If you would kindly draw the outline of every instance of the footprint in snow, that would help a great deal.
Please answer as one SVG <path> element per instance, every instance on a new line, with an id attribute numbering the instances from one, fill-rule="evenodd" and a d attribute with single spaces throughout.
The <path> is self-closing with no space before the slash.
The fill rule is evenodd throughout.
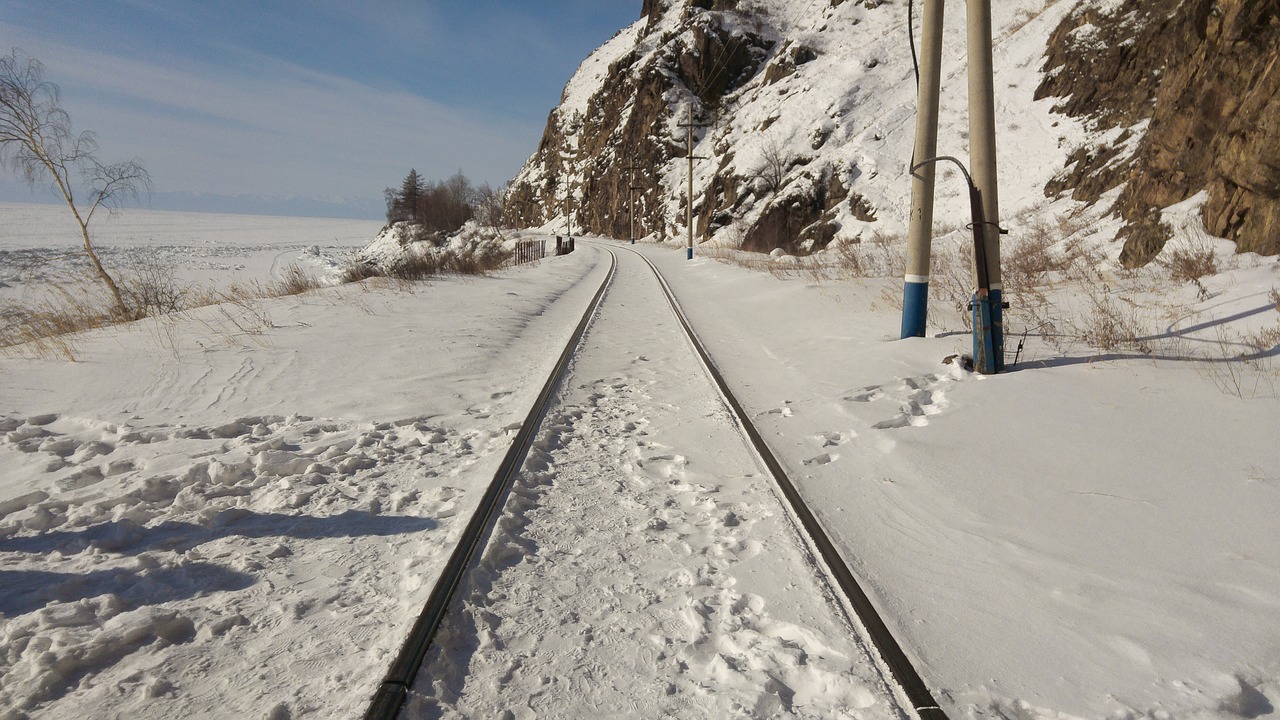
<path id="1" fill-rule="evenodd" d="M 844 397 L 844 400 L 852 402 L 867 403 L 885 397 L 879 385 L 871 385 L 863 388 L 859 391 Z"/>
<path id="2" fill-rule="evenodd" d="M 948 405 L 943 387 L 953 380 L 931 374 L 916 378 L 905 378 L 893 393 L 901 403 L 899 412 L 894 416 L 871 425 L 876 429 L 896 429 L 910 426 L 923 427 L 929 423 L 929 418 L 942 412 Z"/>
<path id="3" fill-rule="evenodd" d="M 845 433 L 834 431 L 820 432 L 814 436 L 816 440 L 821 447 L 832 447 L 841 445 L 846 443 L 857 436 L 856 432 L 852 431 Z"/>

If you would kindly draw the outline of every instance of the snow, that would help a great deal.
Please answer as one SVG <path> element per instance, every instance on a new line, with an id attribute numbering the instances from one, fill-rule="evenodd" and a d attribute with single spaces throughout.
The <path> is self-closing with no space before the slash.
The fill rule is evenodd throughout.
<path id="1" fill-rule="evenodd" d="M 625 706 L 634 717 L 725 717 L 744 713 L 755 716 L 895 718 L 900 710 L 870 654 L 798 540 L 796 532 L 671 313 L 657 313 L 665 301 L 654 278 L 638 257 L 621 251 L 619 279 L 610 290 L 538 440 L 499 527 L 512 535 L 489 547 L 481 569 L 463 590 L 467 609 L 445 618 L 446 633 L 421 671 L 424 678 L 405 717 L 497 717 L 508 711 L 599 716 Z"/>
<path id="2" fill-rule="evenodd" d="M 215 308 L 84 334 L 78 363 L 7 355 L 0 359 L 0 511 L 3 704 L 9 717 L 349 716 L 362 712 L 570 326 L 604 275 L 604 252 L 584 240 L 576 253 L 474 280 L 444 279 L 403 289 L 370 282 L 260 303 L 264 322 L 241 331 Z M 641 244 L 667 276 L 703 340 L 949 712 L 958 717 L 1252 717 L 1280 698 L 1280 653 L 1273 621 L 1280 606 L 1280 460 L 1271 437 L 1277 406 L 1273 375 L 1258 375 L 1260 392 L 1236 396 L 1208 356 L 1062 351 L 1034 339 L 1013 373 L 981 378 L 940 360 L 969 346 L 964 333 L 892 342 L 899 318 L 881 299 L 893 281 L 825 281 L 767 274 Z M 803 717 L 894 715 L 897 702 L 805 550 L 633 262 L 623 267 L 539 441 L 501 526 L 515 533 L 486 553 L 485 573 L 468 588 L 466 618 L 410 707 L 464 714 L 577 714 L 584 699 L 643 715 L 707 716 L 774 712 Z M 1213 294 L 1177 325 L 1191 337 L 1212 338 L 1214 318 L 1274 327 L 1264 296 L 1280 282 L 1275 260 L 1256 258 L 1204 280 Z M 276 258 L 262 236 L 245 235 L 244 262 L 265 275 Z"/>
<path id="3" fill-rule="evenodd" d="M 1280 696 L 1280 452 L 1275 445 L 1279 264 L 1206 235 L 1196 219 L 1203 195 L 1164 211 L 1175 238 L 1161 257 L 1213 250 L 1219 267 L 1196 284 L 1174 282 L 1158 263 L 1134 274 L 1116 266 L 1115 219 L 1041 192 L 1073 148 L 1105 140 L 1033 99 L 1046 35 L 1075 3 L 996 3 L 1000 184 L 1011 248 L 1033 240 L 1036 224 L 1068 225 L 1052 248 L 1078 244 L 1092 252 L 1087 278 L 1055 273 L 1042 298 L 1010 287 L 1009 348 L 1027 342 L 1010 373 L 979 377 L 944 359 L 972 348 L 959 313 L 934 296 L 928 338 L 898 341 L 900 280 L 806 273 L 806 259 L 779 253 L 767 274 L 645 242 L 635 246 L 663 270 L 705 345 L 951 717 L 1231 719 L 1268 716 Z M 362 713 L 557 354 L 605 273 L 605 241 L 582 241 L 574 253 L 484 277 L 402 285 L 374 280 L 273 300 L 211 307 L 80 334 L 75 363 L 9 348 L 0 354 L 0 717 L 349 717 Z M 897 717 L 902 703 L 821 574 L 644 277 L 644 269 L 620 248 L 621 269 L 498 526 L 509 533 L 488 550 L 408 706 L 412 714 L 458 716 L 615 715 Z M 739 171 L 749 175 L 771 138 L 792 154 L 811 154 L 811 127 L 832 129 L 832 161 L 878 209 L 875 225 L 843 217 L 840 239 L 905 228 L 914 93 L 901 36 L 902 6 L 844 3 L 814 21 L 801 5 L 769 4 L 820 52 L 731 125 L 708 129 L 696 153 L 732 146 Z M 379 223 L 129 211 L 95 223 L 107 258 L 118 265 L 157 256 L 190 283 L 270 278 L 291 263 L 328 278 L 379 232 Z M 57 207 L 0 204 L 0 302 L 31 297 L 41 282 L 75 273 L 76 230 Z M 965 156 L 963 12 L 948 12 L 941 152 Z M 605 69 L 642 39 L 638 23 L 610 41 L 566 88 L 566 110 L 583 112 Z M 940 172 L 938 222 L 968 215 L 962 185 Z M 1105 320 L 1133 329 L 1134 342 L 1101 349 L 1078 338 Z M 937 257 L 959 254 L 966 232 L 937 232 Z M 684 164 L 673 163 L 659 182 L 682 189 Z M 393 231 L 368 252 L 390 256 L 399 243 Z M 682 227 L 682 206 L 671 202 L 671 227 Z M 807 100 L 783 106 L 778 90 Z M 669 15 L 652 36 L 678 28 Z M 698 163 L 701 185 L 716 163 Z"/>
<path id="4" fill-rule="evenodd" d="M 611 157 L 607 147 L 601 158 L 577 152 L 578 129 L 597 118 L 584 117 L 591 94 L 611 88 L 599 71 L 634 50 L 633 81 L 653 67 L 666 68 L 675 61 L 663 56 L 692 45 L 692 26 L 713 15 L 736 37 L 746 28 L 774 43 L 760 70 L 744 85 L 725 96 L 717 109 L 701 108 L 678 78 L 666 97 L 670 110 L 653 131 L 654 142 L 682 148 L 668 163 L 652 170 L 666 208 L 662 227 L 645 227 L 648 239 L 684 244 L 688 167 L 682 156 L 688 107 L 694 101 L 698 119 L 711 125 L 695 133 L 694 156 L 709 158 L 693 166 L 694 208 L 700 209 L 715 178 L 743 177 L 742 195 L 752 195 L 736 204 L 733 224 L 709 230 L 709 241 L 732 245 L 773 204 L 811 195 L 832 176 L 875 208 L 874 224 L 855 218 L 850 202 L 834 207 L 838 241 L 866 240 L 874 233 L 905 234 L 911 193 L 900 190 L 909 180 L 915 125 L 916 92 L 907 40 L 905 4 L 794 2 L 763 0 L 752 5 L 748 20 L 724 11 L 694 11 L 686 18 L 685 3 L 673 3 L 645 35 L 643 19 L 591 55 L 565 86 L 565 101 L 552 116 L 563 128 L 569 146 L 560 149 L 572 198 L 581 195 L 585 173 Z M 1047 36 L 1076 4 L 1075 0 L 1009 0 L 993 4 L 997 134 L 1002 218 L 1047 210 L 1042 187 L 1061 169 L 1068 153 L 1090 138 L 1082 122 L 1050 113 L 1056 99 L 1035 100 Z M 938 153 L 968 161 L 968 91 L 964 4 L 956 4 L 945 12 Z M 956 170 L 944 164 L 938 173 L 936 224 L 968 222 L 968 191 Z M 816 56 L 788 76 L 768 85 L 765 68 L 798 47 L 809 47 Z M 776 195 L 759 189 L 771 153 L 789 164 Z M 536 153 L 515 180 L 539 186 L 548 170 Z M 543 229 L 550 233 L 557 221 L 550 219 Z"/>
<path id="5" fill-rule="evenodd" d="M 90 222 L 92 237 L 103 249 L 104 263 L 129 267 L 144 258 L 154 258 L 174 267 L 179 281 L 222 287 L 250 278 L 264 280 L 263 265 L 275 274 L 290 262 L 331 272 L 346 259 L 346 255 L 364 246 L 382 224 L 374 221 L 298 218 L 145 210 L 131 210 L 114 215 L 101 211 Z M 69 271 L 83 266 L 81 232 L 64 204 L 0 203 L 0 251 L 26 260 L 0 263 L 0 299 L 8 286 L 18 286 L 33 279 L 27 273 L 63 279 Z"/>

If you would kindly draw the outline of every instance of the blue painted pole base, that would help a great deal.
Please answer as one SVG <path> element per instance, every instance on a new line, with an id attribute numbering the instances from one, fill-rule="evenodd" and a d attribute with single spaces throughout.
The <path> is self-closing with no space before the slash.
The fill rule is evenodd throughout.
<path id="1" fill-rule="evenodd" d="M 992 299 L 990 295 L 981 297 L 975 294 L 972 299 L 973 344 L 974 348 L 974 370 L 982 374 L 993 374 L 998 373 L 995 356 L 995 349 L 993 338 Z"/>
<path id="2" fill-rule="evenodd" d="M 692 261 L 693 257 L 693 248 L 687 248 L 687 259 Z"/>
<path id="3" fill-rule="evenodd" d="M 929 283 L 906 281 L 904 285 L 901 338 L 926 337 L 926 325 Z"/>
<path id="4" fill-rule="evenodd" d="M 994 363 L 994 372 L 999 373 L 1005 370 L 1004 354 L 1003 320 L 1002 318 L 1003 302 L 1001 289 L 993 288 L 990 292 L 991 307 L 990 312 L 991 317 L 992 355 Z"/>

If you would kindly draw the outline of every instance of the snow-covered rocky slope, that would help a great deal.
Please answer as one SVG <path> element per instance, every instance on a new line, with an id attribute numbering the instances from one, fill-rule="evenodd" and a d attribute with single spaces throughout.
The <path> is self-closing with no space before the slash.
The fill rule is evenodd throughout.
<path id="1" fill-rule="evenodd" d="M 694 124 L 692 183 L 695 243 L 707 239 L 750 250 L 812 250 L 829 244 L 902 234 L 908 214 L 916 93 L 908 29 L 908 2 L 875 0 L 648 0 L 642 18 L 595 51 L 567 84 L 560 105 L 551 112 L 541 145 L 513 182 L 514 211 L 526 225 L 563 224 L 564 215 L 589 232 L 627 238 L 633 202 L 641 236 L 678 242 L 687 236 L 687 124 Z M 1051 218 L 1100 201 L 1096 214 L 1120 213 L 1124 223 L 1107 227 L 1107 238 L 1132 237 L 1123 259 L 1129 267 L 1151 261 L 1171 234 L 1160 218 L 1162 209 L 1208 191 L 1201 213 L 1211 233 L 1241 243 L 1241 250 L 1276 253 L 1274 219 L 1280 193 L 1273 158 L 1280 143 L 1275 107 L 1280 68 L 1273 62 L 1280 36 L 1276 4 L 1169 0 L 1160 3 L 1063 0 L 1004 0 L 992 3 L 1001 215 L 1015 236 L 1031 217 Z M 967 70 L 964 5 L 946 8 L 939 152 L 967 159 Z M 967 222 L 965 187 L 954 169 L 940 172 L 938 225 Z"/>
<path id="2" fill-rule="evenodd" d="M 822 247 L 832 240 L 852 240 L 905 231 L 916 96 L 905 3 L 753 0 L 740 2 L 647 2 L 647 15 L 590 55 L 566 86 L 562 103 L 552 112 L 542 144 L 512 183 L 516 210 L 529 225 L 554 222 L 568 206 L 576 225 L 618 238 L 628 236 L 628 187 L 634 187 L 640 236 L 684 240 L 684 200 L 687 195 L 686 124 L 693 112 L 695 138 L 693 182 L 695 234 L 751 249 Z M 1082 124 L 1051 113 L 1052 100 L 1035 100 L 1047 37 L 1073 7 L 1074 1 L 1011 0 L 994 4 L 998 137 L 1002 153 L 1001 198 L 1007 216 L 1046 205 L 1043 188 L 1085 136 Z M 946 17 L 939 153 L 967 157 L 967 89 L 963 7 L 952 7 Z M 957 172 L 940 171 L 938 222 L 962 222 L 968 214 L 966 188 Z"/>

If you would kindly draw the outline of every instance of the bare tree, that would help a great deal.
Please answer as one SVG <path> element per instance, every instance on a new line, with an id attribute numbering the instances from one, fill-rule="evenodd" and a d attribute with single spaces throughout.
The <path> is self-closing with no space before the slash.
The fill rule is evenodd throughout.
<path id="1" fill-rule="evenodd" d="M 150 177 L 138 159 L 108 165 L 98 161 L 95 137 L 90 131 L 73 135 L 69 114 L 60 106 L 60 92 L 57 85 L 44 79 L 44 65 L 15 48 L 6 56 L 0 56 L 0 163 L 13 166 L 31 186 L 47 176 L 53 189 L 63 196 L 81 231 L 86 255 L 114 298 L 117 313 L 123 318 L 131 315 L 119 287 L 100 261 L 91 241 L 89 225 L 97 209 L 118 210 L 123 202 L 151 189 Z M 77 201 L 73 175 L 77 175 L 88 198 Z"/>
<path id="2" fill-rule="evenodd" d="M 475 209 L 475 217 L 484 225 L 497 231 L 505 223 L 506 207 L 505 209 L 508 187 L 494 188 L 486 181 L 476 189 L 474 201 Z"/>
<path id="3" fill-rule="evenodd" d="M 764 164 L 760 171 L 760 176 L 763 180 L 767 191 L 776 194 L 783 187 L 787 173 L 790 168 L 791 160 L 779 143 L 776 138 L 771 138 L 762 149 Z"/>

